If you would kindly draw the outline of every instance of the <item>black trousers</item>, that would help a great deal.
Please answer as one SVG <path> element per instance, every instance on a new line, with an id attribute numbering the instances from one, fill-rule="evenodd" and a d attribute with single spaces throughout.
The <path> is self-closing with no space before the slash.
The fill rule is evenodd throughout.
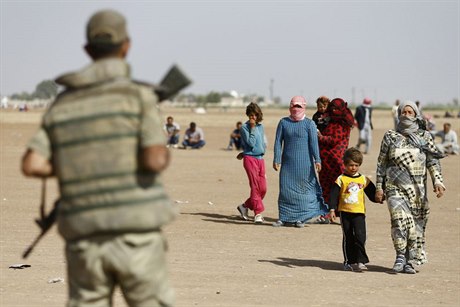
<path id="1" fill-rule="evenodd" d="M 365 248 L 366 236 L 366 231 L 365 214 L 355 213 L 341 212 L 340 216 L 343 235 L 342 248 L 344 256 L 344 262 L 349 264 L 360 263 L 368 263 L 369 261 Z"/>

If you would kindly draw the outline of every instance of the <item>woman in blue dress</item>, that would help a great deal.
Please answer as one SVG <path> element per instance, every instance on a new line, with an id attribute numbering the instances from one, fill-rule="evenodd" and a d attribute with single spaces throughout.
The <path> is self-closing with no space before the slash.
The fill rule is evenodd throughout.
<path id="1" fill-rule="evenodd" d="M 328 211 L 322 196 L 322 191 L 316 175 L 321 169 L 321 162 L 319 152 L 316 124 L 305 116 L 306 99 L 301 96 L 296 96 L 291 99 L 290 106 L 290 116 L 282 118 L 279 123 L 277 128 L 274 149 L 274 156 L 273 167 L 277 172 L 280 168 L 278 205 L 279 209 L 279 220 L 273 226 L 282 226 L 293 225 L 297 227 L 303 227 L 304 223 L 317 222 L 326 222 L 325 216 Z"/>

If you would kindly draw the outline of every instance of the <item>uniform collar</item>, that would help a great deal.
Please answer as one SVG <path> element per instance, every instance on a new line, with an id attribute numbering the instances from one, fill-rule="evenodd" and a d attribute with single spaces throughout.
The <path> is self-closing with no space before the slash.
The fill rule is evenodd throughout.
<path id="1" fill-rule="evenodd" d="M 130 77 L 130 67 L 124 59 L 116 58 L 106 58 L 95 61 L 81 70 L 76 72 L 66 74 L 59 77 L 55 80 L 57 84 L 63 85 L 68 88 L 79 88 L 84 87 L 118 78 L 126 78 Z"/>

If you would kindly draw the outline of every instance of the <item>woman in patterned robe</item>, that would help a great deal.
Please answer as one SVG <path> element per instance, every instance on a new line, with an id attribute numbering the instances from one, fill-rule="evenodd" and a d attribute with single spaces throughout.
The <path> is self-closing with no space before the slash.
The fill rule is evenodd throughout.
<path id="1" fill-rule="evenodd" d="M 273 167 L 277 172 L 280 168 L 279 195 L 278 199 L 279 219 L 273 226 L 280 226 L 293 225 L 297 227 L 303 227 L 305 222 L 309 222 L 313 219 L 315 220 L 328 212 L 321 195 L 321 189 L 315 173 L 321 170 L 321 163 L 318 146 L 316 125 L 313 121 L 305 117 L 306 100 L 301 96 L 296 96 L 291 99 L 290 110 L 291 116 L 282 118 L 277 127 L 274 148 L 274 156 Z"/>
<path id="2" fill-rule="evenodd" d="M 338 176 L 342 174 L 344 170 L 343 159 L 344 152 L 348 147 L 351 129 L 354 123 L 354 118 L 352 113 L 343 99 L 339 98 L 334 98 L 328 105 L 326 112 L 326 119 L 327 125 L 322 132 L 318 132 L 318 137 L 322 167 L 319 177 L 324 199 L 326 204 L 329 204 L 330 191 Z"/>
<path id="3" fill-rule="evenodd" d="M 445 191 L 439 159 L 444 156 L 436 147 L 430 133 L 425 129 L 423 120 L 415 103 L 409 101 L 401 104 L 398 109 L 399 122 L 396 131 L 390 129 L 383 137 L 377 164 L 376 193 L 376 201 L 380 201 L 386 198 L 391 219 L 391 232 L 393 243 L 396 253 L 396 259 L 392 271 L 415 274 L 414 265 L 420 265 L 427 262 L 425 250 L 425 231 L 429 213 L 429 208 L 427 194 L 427 172 L 430 173 L 435 193 L 439 199 Z"/>

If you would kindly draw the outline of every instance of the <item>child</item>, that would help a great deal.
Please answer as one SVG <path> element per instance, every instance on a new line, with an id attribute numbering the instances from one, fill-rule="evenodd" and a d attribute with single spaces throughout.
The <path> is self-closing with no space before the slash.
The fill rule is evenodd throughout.
<path id="1" fill-rule="evenodd" d="M 239 120 L 236 124 L 236 129 L 234 129 L 230 135 L 230 139 L 229 144 L 227 148 L 229 151 L 233 150 L 233 144 L 237 150 L 240 150 L 241 148 L 241 135 L 240 131 L 242 126 L 242 122 L 240 121 Z"/>
<path id="2" fill-rule="evenodd" d="M 321 96 L 316 100 L 317 106 L 317 112 L 313 115 L 312 119 L 315 123 L 317 127 L 317 128 L 320 132 L 326 127 L 327 123 L 324 119 L 324 114 L 330 101 L 326 96 Z"/>
<path id="3" fill-rule="evenodd" d="M 330 212 L 331 220 L 334 221 L 336 217 L 336 210 L 340 212 L 340 216 L 343 235 L 342 247 L 344 256 L 344 270 L 361 272 L 367 269 L 366 265 L 369 261 L 365 248 L 366 235 L 365 212 L 365 205 L 364 192 L 372 202 L 375 202 L 375 185 L 371 180 L 358 172 L 363 160 L 363 155 L 357 148 L 350 148 L 345 151 L 343 159 L 345 168 L 344 173 L 338 177 L 331 190 L 330 199 Z"/>
<path id="4" fill-rule="evenodd" d="M 254 223 L 259 224 L 263 223 L 264 219 L 261 213 L 264 211 L 263 199 L 266 193 L 266 185 L 265 166 L 263 158 L 265 152 L 266 146 L 264 139 L 264 129 L 262 124 L 259 123 L 263 120 L 263 114 L 259 106 L 255 103 L 251 102 L 246 109 L 246 114 L 249 119 L 241 128 L 241 134 L 243 153 L 243 165 L 248 177 L 251 191 L 250 192 L 250 197 L 242 204 L 237 207 L 237 209 L 244 220 L 249 220 L 248 214 L 248 210 L 254 211 Z M 237 156 L 240 157 L 241 153 Z"/>

